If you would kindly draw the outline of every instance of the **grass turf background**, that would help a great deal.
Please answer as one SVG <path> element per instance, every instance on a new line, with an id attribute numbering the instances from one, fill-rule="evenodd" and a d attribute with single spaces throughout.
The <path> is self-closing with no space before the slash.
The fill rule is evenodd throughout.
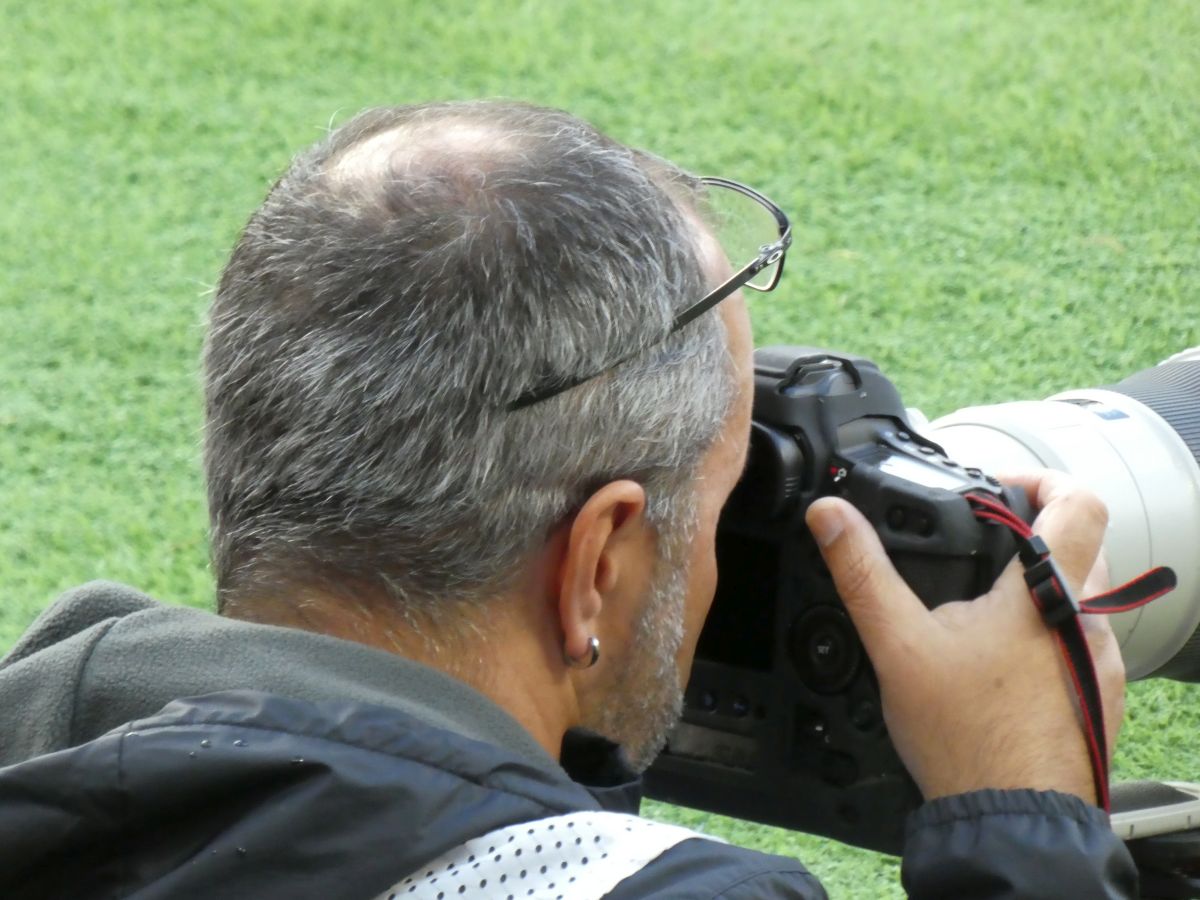
<path id="1" fill-rule="evenodd" d="M 757 340 L 834 345 L 875 357 L 910 402 L 935 415 L 967 404 L 1041 396 L 1066 387 L 1104 383 L 1200 341 L 1200 105 L 1200 9 L 1192 0 L 894 4 L 878 0 L 760 3 L 409 2 L 65 3 L 38 6 L 2 0 L 0 60 L 5 86 L 0 128 L 0 648 L 6 647 L 58 590 L 94 577 L 124 580 L 167 600 L 204 606 L 210 602 L 199 456 L 200 412 L 197 359 L 208 292 L 239 229 L 292 152 L 366 105 L 443 98 L 506 95 L 570 108 L 627 142 L 648 147 L 697 171 L 730 175 L 760 187 L 793 213 L 798 235 L 781 291 L 753 304 Z M 1192 687 L 1151 681 L 1133 686 L 1116 775 L 1200 778 L 1199 695 Z M 896 861 L 781 831 L 651 804 L 651 813 L 699 825 L 732 841 L 803 858 L 837 897 L 899 897 Z"/>

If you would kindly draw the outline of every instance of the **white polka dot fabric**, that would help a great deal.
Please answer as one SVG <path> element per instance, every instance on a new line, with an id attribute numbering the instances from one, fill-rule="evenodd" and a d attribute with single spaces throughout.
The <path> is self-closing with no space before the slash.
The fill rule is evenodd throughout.
<path id="1" fill-rule="evenodd" d="M 648 821 L 637 816 L 603 812 L 587 812 L 555 817 L 504 828 L 470 841 L 442 855 L 378 896 L 375 900 L 559 900 L 596 900 L 668 849 L 685 840 L 704 836 L 680 827 Z"/>

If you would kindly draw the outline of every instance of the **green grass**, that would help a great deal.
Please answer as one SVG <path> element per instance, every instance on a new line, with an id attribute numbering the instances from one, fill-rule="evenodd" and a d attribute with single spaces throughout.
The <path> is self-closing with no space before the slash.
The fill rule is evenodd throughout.
<path id="1" fill-rule="evenodd" d="M 774 196 L 797 220 L 797 241 L 783 288 L 754 306 L 758 341 L 827 344 L 873 356 L 898 383 L 907 401 L 934 415 L 970 403 L 1043 396 L 1057 389 L 1110 381 L 1200 340 L 1200 9 L 1192 0 L 897 4 L 876 0 L 751 3 L 428 2 L 353 4 L 337 0 L 29 4 L 4 0 L 0 47 L 5 83 L 0 143 L 0 553 L 0 647 L 7 646 L 57 591 L 95 576 L 127 581 L 166 599 L 203 606 L 210 602 L 199 456 L 200 410 L 196 363 L 208 293 L 236 233 L 291 153 L 365 105 L 439 98 L 506 96 L 565 106 L 630 143 L 647 146 L 693 169 L 744 179 Z M 1117 774 L 1200 778 L 1200 693 L 1188 686 L 1152 682 L 1133 686 Z M 703 816 L 703 827 L 739 843 L 798 855 L 826 880 L 834 897 L 898 897 L 895 861 L 771 829 Z M 655 805 L 654 813 L 700 823 L 692 814 Z"/>

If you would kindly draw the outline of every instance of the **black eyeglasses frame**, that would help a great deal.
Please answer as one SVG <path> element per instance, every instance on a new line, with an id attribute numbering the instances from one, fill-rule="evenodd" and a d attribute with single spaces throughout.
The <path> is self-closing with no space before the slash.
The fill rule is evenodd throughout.
<path id="1" fill-rule="evenodd" d="M 772 214 L 779 228 L 779 240 L 759 248 L 758 256 L 699 301 L 676 316 L 666 337 L 676 332 L 741 288 L 746 287 L 762 293 L 773 291 L 778 284 L 782 276 L 786 254 L 792 243 L 791 225 L 787 215 L 772 201 L 764 195 L 740 182 L 713 176 L 700 177 L 700 183 L 735 191 L 755 200 Z M 768 267 L 777 263 L 770 282 L 764 286 L 751 284 L 751 279 Z"/>

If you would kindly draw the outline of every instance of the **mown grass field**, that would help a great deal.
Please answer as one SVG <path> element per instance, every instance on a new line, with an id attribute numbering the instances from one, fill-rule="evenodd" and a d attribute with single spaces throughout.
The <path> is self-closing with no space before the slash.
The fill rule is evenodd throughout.
<path id="1" fill-rule="evenodd" d="M 20 4 L 0 2 L 0 338 L 0 648 L 6 647 L 58 590 L 99 576 L 129 582 L 169 601 L 205 606 L 211 601 L 199 459 L 198 353 L 209 290 L 241 225 L 292 152 L 364 106 L 440 98 L 507 96 L 566 107 L 632 144 L 646 146 L 695 170 L 738 178 L 761 188 L 792 212 L 798 233 L 785 284 L 753 307 L 758 341 L 827 344 L 873 356 L 898 383 L 907 401 L 934 415 L 971 403 L 1043 396 L 1067 387 L 1105 383 L 1200 341 L 1200 8 L 1191 0 L 1068 0 L 1003 4 L 834 0 L 773 4 L 742 2 L 423 2 L 358 4 L 333 0 Z M 1132 687 L 1117 777 L 1168 776 L 1200 780 L 1200 692 L 1189 686 L 1152 681 Z M 654 806 L 651 813 L 698 822 L 726 839 L 803 858 L 837 897 L 899 897 L 898 862 L 803 836 Z"/>

